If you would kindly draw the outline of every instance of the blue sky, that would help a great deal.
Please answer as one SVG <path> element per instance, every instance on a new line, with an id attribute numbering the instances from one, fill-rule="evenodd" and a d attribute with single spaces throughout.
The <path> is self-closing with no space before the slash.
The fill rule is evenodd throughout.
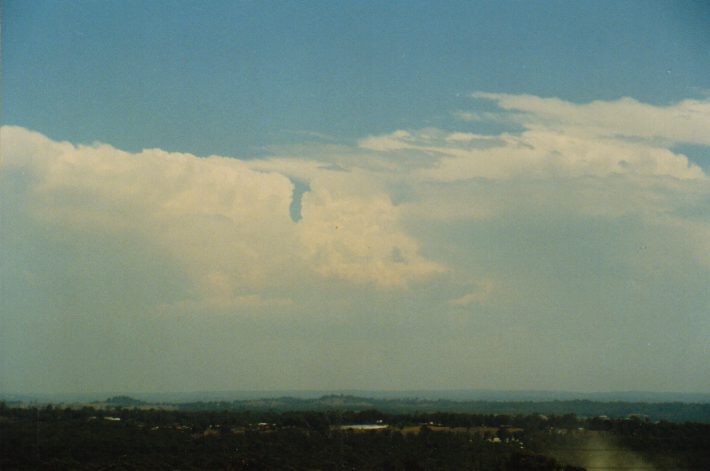
<path id="1" fill-rule="evenodd" d="M 424 2 L 213 2 L 170 1 L 140 2 L 53 1 L 9 2 L 4 7 L 3 84 L 4 122 L 31 127 L 55 138 L 88 143 L 97 140 L 131 150 L 153 147 L 199 154 L 249 155 L 260 147 L 302 139 L 297 131 L 315 131 L 346 140 L 402 128 L 450 125 L 452 111 L 471 106 L 464 96 L 473 91 L 533 94 L 581 102 L 630 96 L 648 103 L 660 104 L 705 94 L 710 65 L 707 56 L 709 9 L 700 2 L 678 5 L 659 2 L 444 2 L 440 5 Z"/>
<path id="2" fill-rule="evenodd" d="M 518 389 L 710 391 L 710 177 L 710 9 L 702 2 L 381 2 L 9 1 L 2 3 L 1 271 L 0 390 L 16 392 L 188 391 L 210 389 Z"/>

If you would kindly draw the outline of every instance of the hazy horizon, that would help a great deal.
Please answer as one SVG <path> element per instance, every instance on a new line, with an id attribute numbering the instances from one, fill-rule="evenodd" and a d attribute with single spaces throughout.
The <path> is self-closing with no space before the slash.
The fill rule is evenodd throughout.
<path id="1" fill-rule="evenodd" d="M 602 402 L 683 403 L 710 403 L 710 393 L 690 392 L 608 391 L 557 391 L 535 390 L 443 390 L 267 390 L 179 391 L 154 392 L 144 391 L 123 391 L 46 393 L 12 393 L 0 392 L 0 400 L 15 401 L 44 401 L 50 403 L 73 403 L 100 402 L 112 398 L 124 396 L 150 403 L 174 403 L 222 401 L 253 401 L 289 398 L 303 400 L 316 400 L 331 396 L 338 396 L 358 398 L 369 400 L 387 400 L 396 401 L 403 400 L 467 402 L 535 402 L 584 400 Z"/>
<path id="2" fill-rule="evenodd" d="M 710 32 L 710 8 L 702 2 L 625 1 L 535 2 L 461 1 L 419 2 L 45 1 L 2 1 L 2 57 L 0 153 L 0 391 L 63 394 L 95 391 L 428 390 L 618 391 L 710 393 Z"/>

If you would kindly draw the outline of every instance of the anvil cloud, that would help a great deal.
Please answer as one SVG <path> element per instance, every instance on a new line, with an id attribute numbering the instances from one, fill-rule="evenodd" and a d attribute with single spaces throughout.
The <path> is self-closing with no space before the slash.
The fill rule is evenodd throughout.
<path id="1" fill-rule="evenodd" d="M 420 325 L 415 338 L 437 337 L 439 344 L 451 346 L 440 360 L 455 363 L 475 355 L 481 363 L 502 355 L 505 362 L 528 362 L 517 347 L 501 353 L 500 341 L 525 345 L 556 332 L 584 352 L 595 349 L 575 333 L 581 329 L 598 345 L 620 335 L 637 348 L 661 341 L 660 331 L 672 336 L 675 344 L 684 339 L 685 350 L 650 351 L 629 384 L 619 377 L 614 384 L 669 388 L 668 383 L 648 380 L 649 371 L 657 364 L 685 379 L 678 365 L 687 359 L 697 370 L 689 387 L 707 387 L 708 370 L 697 361 L 707 349 L 710 325 L 697 315 L 709 301 L 706 283 L 710 278 L 710 181 L 703 167 L 676 149 L 676 144 L 710 145 L 709 102 L 690 100 L 659 107 L 630 99 L 582 104 L 525 95 L 475 93 L 475 99 L 491 100 L 500 108 L 493 114 L 462 112 L 461 129 L 405 129 L 364 137 L 355 144 L 335 143 L 275 147 L 267 157 L 203 156 L 152 149 L 130 153 L 102 143 L 88 145 L 57 141 L 28 129 L 11 125 L 2 127 L 3 246 L 5 289 L 13 291 L 14 301 L 6 303 L 19 316 L 24 297 L 39 288 L 47 299 L 45 315 L 66 316 L 74 308 L 90 318 L 121 317 L 128 298 L 132 314 L 165 322 L 180 316 L 249 318 L 249 322 L 342 322 L 344 349 L 362 349 L 365 335 L 347 327 L 366 317 L 396 338 L 410 325 Z M 127 282 L 119 291 L 105 284 L 99 294 L 86 292 L 89 278 L 117 272 L 123 260 L 137 260 L 143 273 L 160 273 L 149 282 L 158 289 L 148 294 Z M 50 288 L 64 271 L 74 272 L 88 252 L 87 269 L 66 287 L 74 301 Z M 485 118 L 511 124 L 501 133 L 476 133 L 475 124 Z M 412 344 L 401 351 L 379 352 L 401 367 Z M 629 354 L 619 345 L 607 347 L 609 365 Z M 345 363 L 351 362 L 328 342 L 320 346 Z M 314 338 L 300 355 L 313 359 Z M 35 384 L 17 375 L 10 384 Z M 562 370 L 574 365 L 558 358 Z M 296 182 L 307 189 L 295 193 Z"/>

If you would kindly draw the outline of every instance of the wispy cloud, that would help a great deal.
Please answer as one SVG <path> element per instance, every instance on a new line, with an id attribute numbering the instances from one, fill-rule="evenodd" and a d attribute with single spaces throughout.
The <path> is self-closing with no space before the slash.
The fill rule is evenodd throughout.
<path id="1" fill-rule="evenodd" d="M 593 136 L 636 138 L 671 142 L 710 145 L 710 100 L 684 100 L 665 106 L 658 106 L 640 102 L 632 98 L 625 97 L 615 101 L 595 101 L 588 103 L 578 104 L 556 98 L 543 98 L 531 95 L 519 95 L 477 92 L 472 94 L 472 98 L 493 101 L 503 110 L 511 112 L 507 117 L 530 129 L 552 129 L 562 132 Z"/>

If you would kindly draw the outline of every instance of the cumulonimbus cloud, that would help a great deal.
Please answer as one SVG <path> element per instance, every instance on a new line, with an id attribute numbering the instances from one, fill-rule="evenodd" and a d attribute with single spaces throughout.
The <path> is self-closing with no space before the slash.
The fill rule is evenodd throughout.
<path id="1" fill-rule="evenodd" d="M 109 145 L 79 145 L 54 141 L 40 134 L 19 127 L 5 126 L 2 130 L 3 169 L 6 175 L 21 175 L 25 183 L 23 203 L 34 218 L 62 232 L 131 233 L 160 249 L 160 254 L 178 261 L 193 280 L 194 297 L 206 300 L 210 306 L 264 306 L 286 304 L 281 298 L 270 299 L 257 293 L 309 274 L 384 287 L 403 287 L 441 272 L 442 267 L 419 256 L 416 242 L 400 228 L 397 208 L 387 197 L 339 188 L 337 180 L 321 175 L 302 199 L 301 219 L 295 222 L 290 215 L 294 185 L 288 176 L 276 170 L 264 170 L 255 162 L 215 156 L 205 158 L 153 149 L 135 153 L 124 152 Z M 313 168 L 313 162 L 303 162 L 306 170 Z"/>
<path id="2" fill-rule="evenodd" d="M 132 154 L 107 145 L 80 145 L 55 141 L 31 130 L 10 126 L 2 127 L 2 178 L 16 180 L 23 212 L 61 234 L 129 234 L 156 248 L 156 257 L 167 257 L 176 262 L 191 281 L 191 292 L 167 305 L 216 310 L 291 306 L 291 301 L 283 286 L 299 287 L 307 280 L 332 279 L 390 289 L 406 288 L 450 270 L 446 263 L 423 253 L 435 253 L 449 241 L 429 238 L 426 248 L 418 233 L 429 233 L 428 224 L 518 218 L 523 226 L 527 213 L 611 219 L 625 215 L 668 227 L 682 228 L 688 247 L 706 248 L 708 179 L 702 168 L 671 148 L 674 141 L 705 144 L 706 102 L 688 100 L 664 108 L 627 100 L 576 105 L 562 100 L 504 94 L 475 94 L 478 99 L 494 100 L 502 110 L 499 115 L 518 121 L 524 129 L 485 135 L 473 129 L 451 131 L 439 129 L 402 130 L 364 138 L 355 146 L 326 144 L 268 158 L 248 160 L 215 156 L 208 157 L 151 149 Z M 298 203 L 299 218 L 292 218 L 295 179 L 308 187 Z M 451 305 L 462 306 L 478 303 L 478 294 L 464 293 Z M 451 251 L 478 250 L 472 247 L 451 247 Z"/>

